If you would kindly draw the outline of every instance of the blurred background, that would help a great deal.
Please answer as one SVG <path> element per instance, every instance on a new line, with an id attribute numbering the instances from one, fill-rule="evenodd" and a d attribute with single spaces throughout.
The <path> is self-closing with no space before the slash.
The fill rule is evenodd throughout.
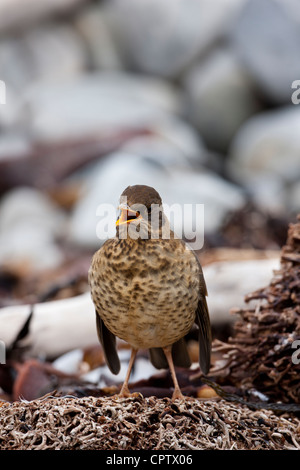
<path id="1" fill-rule="evenodd" d="M 292 82 L 300 78 L 300 9 L 297 0 L 107 0 L 100 1 L 78 0 L 0 0 L 0 79 L 6 84 L 6 104 L 0 105 L 0 263 L 28 264 L 33 269 L 58 267 L 66 257 L 68 247 L 94 251 L 101 243 L 96 235 L 96 209 L 100 203 L 117 203 L 120 194 L 128 184 L 147 184 L 155 186 L 166 203 L 204 203 L 206 243 L 212 245 L 246 245 L 262 248 L 281 246 L 280 221 L 291 219 L 300 207 L 300 107 L 292 103 Z M 238 214 L 233 230 L 224 231 L 224 224 L 232 214 Z M 257 228 L 262 233 L 253 235 Z"/>
<path id="2" fill-rule="evenodd" d="M 205 244 L 199 255 L 206 264 L 205 254 L 216 248 L 247 250 L 278 250 L 285 242 L 288 223 L 294 221 L 300 206 L 300 106 L 292 104 L 293 82 L 300 79 L 300 9 L 298 0 L 43 0 L 0 0 L 0 78 L 6 87 L 6 104 L 0 104 L 0 288 L 1 308 L 16 303 L 32 302 L 86 292 L 86 276 L 92 254 L 103 242 L 96 236 L 97 208 L 102 202 L 116 204 L 123 189 L 130 184 L 146 184 L 154 186 L 160 193 L 165 203 L 197 203 L 205 206 Z"/>

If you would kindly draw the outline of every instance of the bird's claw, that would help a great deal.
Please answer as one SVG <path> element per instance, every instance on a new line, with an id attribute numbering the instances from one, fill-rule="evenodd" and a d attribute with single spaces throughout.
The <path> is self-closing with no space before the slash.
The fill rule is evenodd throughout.
<path id="1" fill-rule="evenodd" d="M 182 401 L 184 401 L 186 397 L 182 394 L 180 390 L 177 390 L 175 389 L 172 396 L 172 400 L 173 402 L 178 399 Z"/>
<path id="2" fill-rule="evenodd" d="M 142 394 L 138 392 L 130 392 L 129 389 L 121 390 L 119 394 L 116 395 L 117 398 L 137 398 L 142 399 L 144 398 Z"/>

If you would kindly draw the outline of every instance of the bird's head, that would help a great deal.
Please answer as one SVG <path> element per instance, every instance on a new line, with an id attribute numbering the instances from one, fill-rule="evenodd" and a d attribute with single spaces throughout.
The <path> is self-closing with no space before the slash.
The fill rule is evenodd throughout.
<path id="1" fill-rule="evenodd" d="M 126 188 L 121 195 L 119 208 L 120 210 L 120 215 L 116 222 L 117 230 L 117 235 L 121 238 L 141 239 L 158 238 L 162 238 L 162 231 L 169 230 L 169 223 L 163 211 L 162 200 L 158 192 L 152 187 L 144 185 L 134 185 Z"/>

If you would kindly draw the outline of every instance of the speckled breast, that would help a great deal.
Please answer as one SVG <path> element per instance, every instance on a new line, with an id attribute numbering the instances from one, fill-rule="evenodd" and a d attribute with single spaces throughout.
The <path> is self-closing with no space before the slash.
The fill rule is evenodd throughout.
<path id="1" fill-rule="evenodd" d="M 135 241 L 114 239 L 108 240 L 94 256 L 89 275 L 92 297 L 98 313 L 109 330 L 117 336 L 137 348 L 165 347 L 172 344 L 187 334 L 194 323 L 199 294 L 199 270 L 197 262 L 192 252 L 179 240 L 143 240 Z"/>

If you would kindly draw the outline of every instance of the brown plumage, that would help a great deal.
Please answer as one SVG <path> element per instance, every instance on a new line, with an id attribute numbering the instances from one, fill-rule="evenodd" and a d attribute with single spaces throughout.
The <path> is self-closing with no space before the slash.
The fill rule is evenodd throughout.
<path id="1" fill-rule="evenodd" d="M 120 371 L 120 365 L 116 345 L 116 336 L 129 343 L 133 349 L 126 377 L 120 395 L 125 396 L 129 395 L 128 382 L 132 366 L 138 349 L 149 349 L 151 361 L 156 368 L 170 368 L 174 383 L 173 399 L 183 397 L 177 382 L 174 366 L 188 367 L 191 365 L 184 338 L 195 322 L 199 329 L 199 360 L 202 372 L 207 373 L 210 367 L 211 333 L 206 297 L 207 293 L 201 266 L 195 254 L 182 240 L 175 238 L 174 234 L 169 228 L 169 223 L 162 209 L 162 202 L 158 193 L 152 187 L 137 185 L 126 188 L 121 196 L 121 215 L 117 222 L 117 232 L 115 237 L 106 241 L 94 255 L 89 272 L 89 282 L 93 301 L 95 305 L 98 336 L 103 347 L 107 363 L 111 371 L 116 374 Z"/>

